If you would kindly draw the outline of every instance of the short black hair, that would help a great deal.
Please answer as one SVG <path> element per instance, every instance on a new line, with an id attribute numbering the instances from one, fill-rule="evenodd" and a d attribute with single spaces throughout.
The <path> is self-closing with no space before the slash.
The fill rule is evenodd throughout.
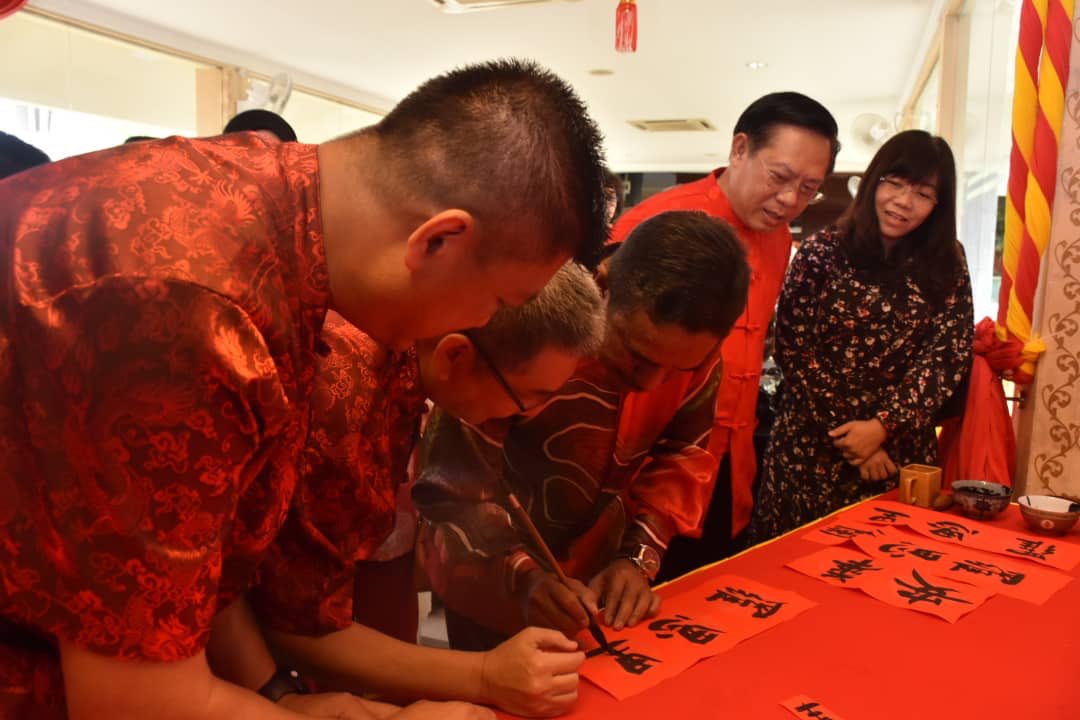
<path id="1" fill-rule="evenodd" d="M 124 144 L 130 144 L 140 142 L 152 141 L 157 139 L 159 139 L 151 136 L 136 135 L 128 137 L 124 140 Z"/>
<path id="2" fill-rule="evenodd" d="M 737 120 L 733 134 L 747 134 L 751 153 L 769 143 L 776 128 L 785 125 L 799 127 L 819 134 L 830 142 L 831 154 L 828 172 L 832 173 L 840 147 L 837 122 L 831 113 L 819 102 L 801 93 L 789 91 L 767 94 L 757 99 L 746 108 Z"/>
<path id="3" fill-rule="evenodd" d="M 653 323 L 678 325 L 690 333 L 706 332 L 725 338 L 746 306 L 750 275 L 746 252 L 730 225 L 701 211 L 669 211 L 654 216 L 637 226 L 611 257 L 607 275 L 610 309 L 629 313 L 639 308 L 645 309 Z"/>
<path id="4" fill-rule="evenodd" d="M 45 164 L 50 162 L 50 158 L 44 152 L 12 135 L 0 131 L 0 178 L 4 178 L 34 167 Z"/>
<path id="5" fill-rule="evenodd" d="M 507 227 L 496 245 L 481 249 L 481 256 L 545 259 L 566 251 L 582 262 L 591 263 L 607 238 L 601 133 L 573 88 L 556 75 L 530 61 L 503 59 L 459 68 L 427 81 L 397 104 L 378 124 L 361 132 L 374 134 L 378 139 L 378 162 L 391 170 L 385 190 L 395 194 L 409 193 L 438 205 L 468 210 L 489 226 Z M 526 247 L 516 241 L 522 229 L 537 229 L 546 236 L 541 247 Z"/>
<path id="6" fill-rule="evenodd" d="M 294 130 L 288 122 L 279 115 L 271 111 L 263 109 L 250 109 L 239 113 L 227 122 L 223 130 L 224 134 L 247 131 L 269 131 L 283 142 L 296 142 L 298 138 Z"/>

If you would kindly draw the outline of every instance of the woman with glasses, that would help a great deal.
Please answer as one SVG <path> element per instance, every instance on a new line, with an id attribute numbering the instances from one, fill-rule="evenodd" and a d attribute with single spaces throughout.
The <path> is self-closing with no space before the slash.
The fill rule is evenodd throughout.
<path id="1" fill-rule="evenodd" d="M 910 463 L 937 464 L 934 417 L 958 386 L 970 361 L 973 327 L 970 282 L 961 245 L 957 242 L 955 163 L 946 141 L 922 131 L 905 131 L 894 136 L 879 149 L 862 178 L 855 199 L 836 224 L 804 241 L 789 269 L 776 314 L 777 360 L 784 375 L 780 411 L 771 434 L 751 526 L 751 539 L 758 543 L 896 485 L 898 469 Z"/>

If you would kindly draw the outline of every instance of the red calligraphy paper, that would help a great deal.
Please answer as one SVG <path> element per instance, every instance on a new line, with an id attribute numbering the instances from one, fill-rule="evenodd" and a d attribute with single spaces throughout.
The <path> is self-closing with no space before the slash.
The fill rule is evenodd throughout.
<path id="1" fill-rule="evenodd" d="M 982 604 L 995 593 L 988 590 L 931 574 L 923 568 L 916 568 L 908 564 L 889 567 L 886 572 L 865 575 L 858 588 L 870 596 L 895 607 L 931 614 L 953 623 Z"/>
<path id="2" fill-rule="evenodd" d="M 858 537 L 876 537 L 883 531 L 879 528 L 865 523 L 849 521 L 842 516 L 839 518 L 808 530 L 802 537 L 817 543 L 827 545 L 838 545 Z"/>
<path id="3" fill-rule="evenodd" d="M 893 560 L 904 559 L 919 567 L 924 567 L 933 574 L 952 578 L 1012 597 L 1040 605 L 1071 581 L 1071 577 L 1054 569 L 1038 567 L 1032 564 L 971 548 L 940 543 L 920 535 L 886 527 L 885 535 L 879 538 L 856 537 L 855 542 L 860 549 L 873 556 Z"/>
<path id="4" fill-rule="evenodd" d="M 864 576 L 868 574 L 885 572 L 884 562 L 861 552 L 837 547 L 829 547 L 788 563 L 787 566 L 809 576 L 837 586 L 856 589 L 860 587 Z"/>
<path id="5" fill-rule="evenodd" d="M 779 703 L 795 716 L 804 720 L 843 720 L 843 718 L 827 708 L 820 703 L 804 695 L 799 695 Z"/>
<path id="6" fill-rule="evenodd" d="M 587 659 L 580 671 L 582 675 L 620 700 L 642 691 L 681 672 L 703 658 L 723 652 L 758 631 L 748 621 L 737 617 L 721 618 L 703 617 L 708 614 L 697 596 L 682 594 L 665 600 L 658 615 L 643 621 L 633 627 L 617 631 L 605 627 L 605 634 L 609 642 L 608 650 L 601 649 L 589 635 L 583 634 L 579 639 L 587 654 Z"/>

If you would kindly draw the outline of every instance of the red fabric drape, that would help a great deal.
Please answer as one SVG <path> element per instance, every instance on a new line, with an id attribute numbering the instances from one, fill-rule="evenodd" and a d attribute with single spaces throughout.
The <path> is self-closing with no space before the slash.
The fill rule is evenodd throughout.
<path id="1" fill-rule="evenodd" d="M 981 479 L 1012 486 L 1015 470 L 1016 443 L 1011 420 L 1000 378 L 1002 372 L 1013 370 L 1021 364 L 1023 343 L 1009 339 L 1001 340 L 996 336 L 994 320 L 985 317 L 976 327 L 969 388 L 962 418 L 948 421 L 945 425 L 939 439 L 940 460 L 943 470 L 943 483 L 949 488 L 955 479 Z"/>

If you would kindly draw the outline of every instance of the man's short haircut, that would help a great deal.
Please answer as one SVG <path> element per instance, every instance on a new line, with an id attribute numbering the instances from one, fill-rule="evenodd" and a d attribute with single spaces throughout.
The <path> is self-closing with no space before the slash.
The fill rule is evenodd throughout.
<path id="1" fill-rule="evenodd" d="M 501 371 L 512 371 L 523 365 L 545 349 L 554 347 L 583 357 L 597 353 L 601 342 L 604 328 L 604 313 L 602 296 L 591 274 L 580 265 L 571 262 L 562 267 L 536 297 L 519 306 L 501 308 L 486 325 L 469 333 Z"/>
<path id="2" fill-rule="evenodd" d="M 271 133 L 283 142 L 297 142 L 297 136 L 294 130 L 286 120 L 276 113 L 263 109 L 251 109 L 239 113 L 227 122 L 223 130 L 224 134 L 248 131 L 266 131 Z"/>
<path id="3" fill-rule="evenodd" d="M 725 338 L 745 307 L 750 279 L 750 271 L 745 251 L 729 224 L 698 211 L 668 211 L 655 216 L 637 226 L 610 258 L 607 275 L 609 309 L 626 313 L 644 309 L 653 323 L 676 325 L 691 333 L 708 332 L 720 338 Z"/>
<path id="4" fill-rule="evenodd" d="M 0 178 L 4 178 L 34 167 L 49 163 L 50 159 L 44 152 L 12 135 L 0 131 Z"/>
<path id="5" fill-rule="evenodd" d="M 548 259 L 566 251 L 581 262 L 590 263 L 607 237 L 603 183 L 602 136 L 577 94 L 563 79 L 531 62 L 509 59 L 467 66 L 430 79 L 403 99 L 376 125 L 364 131 L 378 137 L 378 163 L 389 170 L 385 192 L 416 197 L 442 208 L 461 208 L 476 215 L 481 226 L 500 227 L 500 245 L 481 248 L 481 258 Z M 526 247 L 513 239 L 536 228 L 546 237 L 541 247 Z"/>
<path id="6" fill-rule="evenodd" d="M 799 127 L 819 134 L 830 142 L 831 154 L 828 172 L 832 173 L 840 147 L 837 122 L 831 113 L 819 102 L 798 92 L 787 91 L 767 94 L 756 100 L 747 107 L 737 120 L 733 134 L 743 133 L 748 135 L 751 154 L 769 143 L 776 128 L 785 125 Z"/>

